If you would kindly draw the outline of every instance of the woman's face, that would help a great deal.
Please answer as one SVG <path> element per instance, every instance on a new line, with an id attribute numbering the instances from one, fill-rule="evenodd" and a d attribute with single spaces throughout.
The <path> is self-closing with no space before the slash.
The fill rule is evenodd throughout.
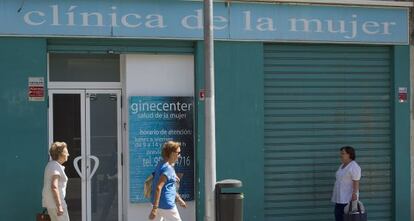
<path id="1" fill-rule="evenodd" d="M 181 154 L 181 149 L 179 146 L 178 149 L 175 151 L 171 153 L 170 158 L 170 162 L 175 162 L 173 163 L 177 162 L 177 161 L 179 158 Z"/>
<path id="2" fill-rule="evenodd" d="M 344 150 L 343 149 L 340 153 L 341 162 L 344 163 L 350 162 L 351 160 L 350 155 Z"/>
<path id="3" fill-rule="evenodd" d="M 63 163 L 67 161 L 69 156 L 69 154 L 67 148 L 64 148 L 62 154 L 60 156 L 60 161 Z"/>

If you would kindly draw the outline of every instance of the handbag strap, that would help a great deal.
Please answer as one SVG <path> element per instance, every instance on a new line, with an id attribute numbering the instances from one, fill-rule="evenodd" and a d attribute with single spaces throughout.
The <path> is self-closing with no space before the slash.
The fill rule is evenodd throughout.
<path id="1" fill-rule="evenodd" d="M 357 209 L 359 210 L 357 210 L 359 214 L 363 214 L 362 213 L 359 201 L 355 202 L 357 203 Z M 350 214 L 352 211 L 352 199 L 349 204 L 349 208 L 348 209 Z"/>
<path id="2" fill-rule="evenodd" d="M 357 203 L 358 211 L 359 214 L 361 215 L 362 214 L 361 205 L 360 206 L 359 201 L 355 202 Z M 348 213 L 351 213 L 352 211 L 352 199 L 349 203 Z"/>

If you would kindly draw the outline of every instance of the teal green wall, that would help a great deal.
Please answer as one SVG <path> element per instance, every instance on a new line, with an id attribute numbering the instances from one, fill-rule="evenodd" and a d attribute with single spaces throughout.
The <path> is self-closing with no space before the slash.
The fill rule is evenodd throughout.
<path id="1" fill-rule="evenodd" d="M 243 184 L 241 191 L 245 194 L 244 220 L 263 220 L 264 175 L 263 168 L 263 79 L 263 43 L 215 42 L 215 47 L 216 125 L 217 171 L 217 180 L 233 178 L 241 180 Z M 199 101 L 197 122 L 199 127 L 198 152 L 198 166 L 200 174 L 204 173 L 203 166 L 204 162 L 203 147 L 204 141 L 200 135 L 204 134 L 203 126 L 204 105 Z M 198 42 L 196 49 L 196 73 L 197 89 L 202 88 L 203 82 L 203 49 L 203 42 Z M 198 220 L 202 220 L 202 211 L 205 205 L 200 201 Z M 200 188 L 203 189 L 203 179 Z"/>
<path id="2" fill-rule="evenodd" d="M 0 116 L 1 128 L 0 126 L 1 142 L 0 167 L 2 171 L 2 178 L 0 184 L 0 214 L 1 220 L 26 221 L 35 220 L 35 213 L 41 211 L 41 190 L 43 183 L 43 168 L 47 161 L 47 102 L 29 102 L 27 97 L 28 89 L 28 77 L 46 77 L 47 73 L 46 50 L 46 41 L 42 39 L 16 38 L 0 38 L 0 66 L 1 70 L 0 93 Z"/>
<path id="3" fill-rule="evenodd" d="M 407 221 L 411 220 L 410 210 L 411 206 L 410 200 L 411 196 L 411 189 L 410 146 L 410 99 L 405 103 L 398 103 L 398 87 L 405 87 L 410 89 L 410 51 L 409 46 L 395 46 L 394 49 L 394 122 L 394 146 L 395 150 L 394 159 L 394 167 L 395 175 L 394 173 L 395 209 L 395 220 L 402 221 Z"/>
<path id="4" fill-rule="evenodd" d="M 0 93 L 1 107 L 0 112 L 2 151 L 0 158 L 0 167 L 3 171 L 3 178 L 0 184 L 1 193 L 0 208 L 0 217 L 5 220 L 25 221 L 34 219 L 34 214 L 41 210 L 41 192 L 44 166 L 47 160 L 47 102 L 27 102 L 27 82 L 29 76 L 42 76 L 46 78 L 46 40 L 38 38 L 0 38 L 0 66 L 1 70 Z M 263 148 L 263 44 L 259 42 L 216 42 L 215 50 L 216 92 L 217 180 L 233 178 L 242 180 L 244 185 L 242 189 L 245 195 L 245 221 L 263 220 L 264 205 Z M 410 219 L 410 107 L 409 103 L 394 102 L 395 182 L 395 220 L 404 221 Z M 204 103 L 197 100 L 196 124 L 197 140 L 197 188 L 198 192 L 197 219 L 203 221 L 204 203 L 203 185 L 204 177 Z M 400 87 L 410 87 L 409 68 L 409 46 L 395 46 L 394 51 L 394 92 Z M 195 52 L 196 58 L 196 95 L 203 86 L 203 42 L 196 42 Z M 394 98 L 397 102 L 397 92 Z"/>
<path id="5" fill-rule="evenodd" d="M 196 144 L 196 151 L 195 149 L 196 157 L 196 173 L 196 217 L 197 221 L 204 221 L 204 202 L 205 198 L 204 191 L 204 165 L 205 161 L 204 146 L 204 131 L 205 133 L 204 126 L 204 113 L 205 113 L 204 109 L 205 107 L 204 102 L 199 100 L 198 97 L 200 89 L 202 89 L 204 84 L 203 55 L 204 51 L 203 42 L 197 42 L 195 46 L 195 94 L 196 111 L 195 122 L 195 134 L 197 137 L 195 138 Z"/>

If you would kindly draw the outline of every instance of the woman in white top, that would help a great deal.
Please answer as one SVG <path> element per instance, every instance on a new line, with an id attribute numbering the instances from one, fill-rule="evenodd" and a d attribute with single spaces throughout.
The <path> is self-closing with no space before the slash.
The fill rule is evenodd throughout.
<path id="1" fill-rule="evenodd" d="M 358 200 L 359 194 L 359 183 L 361 176 L 361 169 L 355 160 L 356 158 L 355 149 L 349 146 L 345 146 L 340 149 L 340 157 L 342 163 L 336 173 L 336 180 L 335 185 L 333 190 L 332 201 L 335 205 L 335 221 L 343 221 L 344 209 L 349 202 Z"/>
<path id="2" fill-rule="evenodd" d="M 68 179 L 64 171 L 65 168 L 62 164 L 68 160 L 69 152 L 68 154 L 67 146 L 65 142 L 54 142 L 51 146 L 49 153 L 52 159 L 47 165 L 44 172 L 44 184 L 42 194 L 42 203 L 43 207 L 47 208 L 51 221 L 69 221 L 69 217 L 65 200 L 66 191 L 66 187 Z"/>

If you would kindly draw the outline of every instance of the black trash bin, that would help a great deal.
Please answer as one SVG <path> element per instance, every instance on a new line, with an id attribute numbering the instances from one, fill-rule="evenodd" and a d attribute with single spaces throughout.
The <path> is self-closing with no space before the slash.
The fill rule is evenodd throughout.
<path id="1" fill-rule="evenodd" d="M 232 192 L 222 192 L 222 189 L 227 188 L 238 188 L 242 186 L 242 182 L 238 180 L 234 180 L 228 179 L 230 180 L 223 180 L 216 183 L 215 190 L 216 217 L 216 221 L 243 221 L 243 201 L 244 197 L 243 193 L 239 192 L 236 193 Z"/>

